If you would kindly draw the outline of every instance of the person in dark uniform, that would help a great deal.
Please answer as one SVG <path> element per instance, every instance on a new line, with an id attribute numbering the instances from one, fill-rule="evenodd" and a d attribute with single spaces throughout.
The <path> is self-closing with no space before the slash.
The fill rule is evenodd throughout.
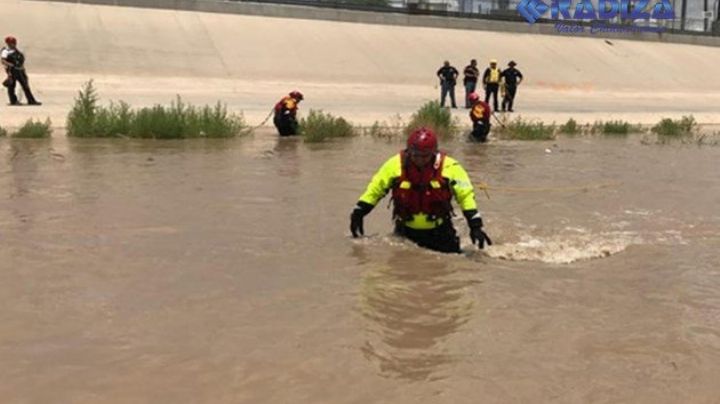
<path id="1" fill-rule="evenodd" d="M 515 68 L 516 64 L 513 60 L 508 63 L 509 67 L 502 72 L 501 78 L 504 82 L 505 88 L 505 95 L 502 102 L 502 111 L 506 111 L 513 112 L 513 105 L 517 90 L 517 86 L 522 82 L 523 76 L 521 72 Z"/>
<path id="2" fill-rule="evenodd" d="M 289 136 L 296 135 L 298 131 L 297 112 L 299 103 L 304 99 L 303 94 L 298 91 L 291 91 L 288 95 L 283 97 L 274 107 L 274 116 L 273 121 L 278 131 L 280 136 Z"/>
<path id="3" fill-rule="evenodd" d="M 492 59 L 488 68 L 484 71 L 483 78 L 483 83 L 485 91 L 485 103 L 489 102 L 491 94 L 493 97 L 493 106 L 494 110 L 498 110 L 498 93 L 500 80 L 501 70 L 497 66 L 497 60 Z"/>
<path id="4" fill-rule="evenodd" d="M 449 61 L 444 61 L 443 66 L 438 70 L 436 74 L 440 78 L 441 92 L 441 106 L 444 106 L 446 97 L 449 93 L 451 101 L 452 108 L 457 108 L 455 98 L 454 87 L 455 89 L 456 80 L 459 74 L 457 70 L 452 66 L 451 66 Z"/>
<path id="5" fill-rule="evenodd" d="M 438 141 L 436 135 L 428 128 L 420 128 L 413 131 L 408 138 L 406 149 L 388 159 L 373 176 L 365 191 L 360 197 L 350 216 L 350 228 L 353 238 L 364 234 L 364 217 L 369 214 L 384 196 L 391 192 L 393 207 L 393 219 L 395 223 L 395 234 L 408 239 L 422 247 L 445 253 L 461 253 L 460 241 L 452 222 L 453 210 L 450 202 L 455 199 L 467 221 L 470 232 L 471 241 L 481 249 L 493 243 L 483 229 L 483 222 L 475 200 L 474 188 L 466 171 L 457 160 L 438 150 Z"/>
<path id="6" fill-rule="evenodd" d="M 469 96 L 475 92 L 479 75 L 479 70 L 477 67 L 477 61 L 474 59 L 472 59 L 469 65 L 465 67 L 464 72 L 464 77 L 463 81 L 465 88 L 465 108 L 471 108 L 472 104 L 469 99 Z"/>
<path id="7" fill-rule="evenodd" d="M 31 91 L 28 78 L 24 66 L 25 58 L 22 52 L 17 47 L 17 39 L 11 35 L 5 38 L 6 47 L 0 49 L 0 60 L 5 69 L 7 75 L 2 84 L 7 87 L 10 105 L 20 105 L 19 101 L 15 92 L 16 84 L 20 83 L 27 100 L 28 105 L 42 105 L 34 97 Z"/>
<path id="8" fill-rule="evenodd" d="M 469 98 L 470 98 L 472 104 L 472 108 L 470 112 L 470 117 L 473 124 L 473 129 L 471 133 L 472 138 L 477 141 L 482 142 L 486 141 L 491 128 L 490 120 L 490 116 L 492 112 L 487 102 L 482 101 L 477 93 L 472 93 Z"/>

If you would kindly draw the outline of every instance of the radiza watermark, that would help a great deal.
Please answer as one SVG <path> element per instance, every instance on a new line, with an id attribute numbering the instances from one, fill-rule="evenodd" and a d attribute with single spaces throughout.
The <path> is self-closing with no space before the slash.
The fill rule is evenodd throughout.
<path id="1" fill-rule="evenodd" d="M 670 0 L 653 0 L 652 5 L 650 0 L 597 0 L 597 9 L 591 0 L 579 0 L 573 8 L 573 0 L 551 0 L 549 5 L 542 0 L 522 0 L 517 7 L 518 13 L 523 16 L 531 25 L 541 18 L 549 11 L 551 20 L 588 21 L 607 21 L 616 17 L 628 20 L 671 20 L 675 18 L 674 8 Z"/>
<path id="2" fill-rule="evenodd" d="M 634 26 L 636 25 L 616 25 L 601 21 L 597 21 L 588 26 L 584 26 L 576 23 L 557 23 L 553 26 L 558 33 L 567 34 L 589 33 L 592 35 L 606 33 L 632 33 L 649 32 L 658 33 L 664 31 L 664 27 Z"/>

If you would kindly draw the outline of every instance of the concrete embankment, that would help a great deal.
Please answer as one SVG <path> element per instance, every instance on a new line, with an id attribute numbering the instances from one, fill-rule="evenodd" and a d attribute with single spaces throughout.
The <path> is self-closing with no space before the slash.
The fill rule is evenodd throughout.
<path id="1" fill-rule="evenodd" d="M 29 117 L 51 117 L 55 125 L 60 127 L 82 82 L 93 78 L 103 100 L 123 99 L 135 106 L 167 103 L 178 94 L 191 103 L 225 102 L 232 111 L 243 111 L 251 124 L 258 123 L 282 94 L 294 88 L 307 94 L 303 109 L 322 109 L 360 124 L 387 119 L 396 114 L 407 116 L 426 100 L 439 97 L 435 72 L 446 58 L 460 70 L 473 57 L 484 67 L 490 58 L 497 58 L 503 65 L 512 58 L 527 78 L 520 89 L 516 109 L 526 117 L 559 121 L 572 117 L 579 120 L 614 119 L 651 123 L 664 116 L 673 117 L 693 113 L 700 122 L 720 123 L 720 78 L 713 73 L 720 62 L 718 47 L 612 38 L 542 35 L 533 33 L 376 24 L 193 11 L 14 0 L 4 0 L 0 20 L 4 33 L 16 35 L 27 58 L 27 67 L 33 88 L 43 107 L 0 107 L 0 126 L 16 126 Z M 460 104 L 463 92 L 460 84 L 456 90 Z M 289 17 L 295 8 L 290 6 L 284 6 Z"/>

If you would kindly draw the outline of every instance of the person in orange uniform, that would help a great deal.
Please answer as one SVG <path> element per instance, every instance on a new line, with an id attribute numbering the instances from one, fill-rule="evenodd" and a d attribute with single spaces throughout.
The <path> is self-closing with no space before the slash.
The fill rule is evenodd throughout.
<path id="1" fill-rule="evenodd" d="M 477 93 L 473 93 L 468 96 L 472 106 L 470 113 L 470 117 L 473 123 L 473 129 L 471 133 L 472 138 L 480 142 L 485 142 L 491 128 L 490 120 L 490 116 L 492 112 L 488 103 L 484 101 L 482 101 Z"/>
<path id="2" fill-rule="evenodd" d="M 419 128 L 411 133 L 407 142 L 407 148 L 386 161 L 373 177 L 351 213 L 350 228 L 353 238 L 364 234 L 363 219 L 387 193 L 391 192 L 394 206 L 393 213 L 396 234 L 406 238 L 425 248 L 446 253 L 461 253 L 460 242 L 452 222 L 453 211 L 451 203 L 453 197 L 462 210 L 470 229 L 471 241 L 480 248 L 493 243 L 483 229 L 483 221 L 477 209 L 473 186 L 465 170 L 458 161 L 438 150 L 438 141 L 434 133 L 426 128 Z"/>
<path id="3" fill-rule="evenodd" d="M 298 131 L 297 113 L 298 105 L 304 98 L 302 94 L 298 91 L 291 91 L 288 95 L 283 97 L 274 107 L 274 116 L 273 121 L 278 131 L 280 136 L 289 136 L 296 135 Z"/>

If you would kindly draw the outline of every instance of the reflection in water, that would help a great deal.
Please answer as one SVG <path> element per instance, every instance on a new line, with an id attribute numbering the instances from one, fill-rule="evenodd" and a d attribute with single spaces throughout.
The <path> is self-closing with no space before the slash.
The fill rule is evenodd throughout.
<path id="1" fill-rule="evenodd" d="M 467 274 L 459 273 L 457 267 L 447 263 L 444 256 L 405 250 L 395 251 L 386 264 L 377 266 L 366 273 L 363 278 L 361 294 L 361 313 L 369 321 L 368 328 L 371 336 L 361 349 L 367 359 L 378 364 L 381 375 L 417 381 L 441 378 L 436 373 L 454 360 L 445 344 L 448 337 L 469 321 L 474 302 L 464 293 L 464 289 L 477 281 L 467 278 Z M 362 260 L 362 253 L 354 250 L 354 255 Z"/>
<path id="2" fill-rule="evenodd" d="M 492 193 L 492 200 L 478 201 L 497 244 L 487 251 L 450 256 L 432 253 L 385 235 L 393 231 L 384 200 L 365 225 L 374 235 L 351 241 L 348 229 L 349 210 L 376 167 L 399 147 L 366 136 L 329 142 L 314 150 L 297 140 L 259 136 L 225 142 L 193 141 L 150 141 L 54 138 L 48 142 L 0 138 L 0 394 L 2 403 L 92 403 L 198 402 L 300 402 L 363 403 L 470 402 L 472 391 L 481 391 L 490 402 L 625 402 L 629 403 L 716 402 L 720 391 L 712 375 L 720 373 L 720 252 L 720 176 L 716 175 L 720 148 L 634 146 L 604 139 L 566 139 L 561 146 L 577 153 L 545 152 L 546 143 L 492 142 L 475 153 L 463 143 L 443 141 L 470 171 L 471 179 L 505 187 L 547 187 L 619 181 L 625 185 L 601 192 Z M 492 252 L 507 244 L 524 243 L 556 257 L 573 247 L 604 242 L 616 235 L 638 237 L 640 244 L 608 259 L 560 265 L 493 259 Z M 65 155 L 65 162 L 52 156 L 49 146 Z M 482 276 L 492 288 L 475 285 Z"/>
<path id="3" fill-rule="evenodd" d="M 21 139 L 19 140 L 13 139 L 8 150 L 8 159 L 10 172 L 13 182 L 13 188 L 8 191 L 12 192 L 7 196 L 11 199 L 19 198 L 29 193 L 38 171 L 38 167 L 37 160 L 45 147 L 47 149 L 47 142 L 43 141 L 29 140 Z"/>
<path id="4" fill-rule="evenodd" d="M 273 151 L 275 155 L 279 160 L 280 164 L 277 171 L 279 176 L 286 177 L 299 177 L 301 172 L 300 167 L 298 151 L 298 147 L 300 143 L 300 137 L 278 137 L 276 146 L 275 146 Z"/>
<path id="5" fill-rule="evenodd" d="M 13 202 L 8 205 L 8 211 L 13 219 L 7 219 L 20 224 L 19 229 L 26 231 L 32 227 L 38 213 L 32 207 L 32 193 L 37 192 L 36 188 L 39 169 L 38 160 L 44 158 L 42 154 L 48 147 L 49 142 L 45 139 L 40 140 L 30 139 L 12 139 L 8 152 L 9 176 L 12 182 L 12 186 L 7 186 L 7 200 Z M 0 216 L 0 221 L 6 220 Z"/>

